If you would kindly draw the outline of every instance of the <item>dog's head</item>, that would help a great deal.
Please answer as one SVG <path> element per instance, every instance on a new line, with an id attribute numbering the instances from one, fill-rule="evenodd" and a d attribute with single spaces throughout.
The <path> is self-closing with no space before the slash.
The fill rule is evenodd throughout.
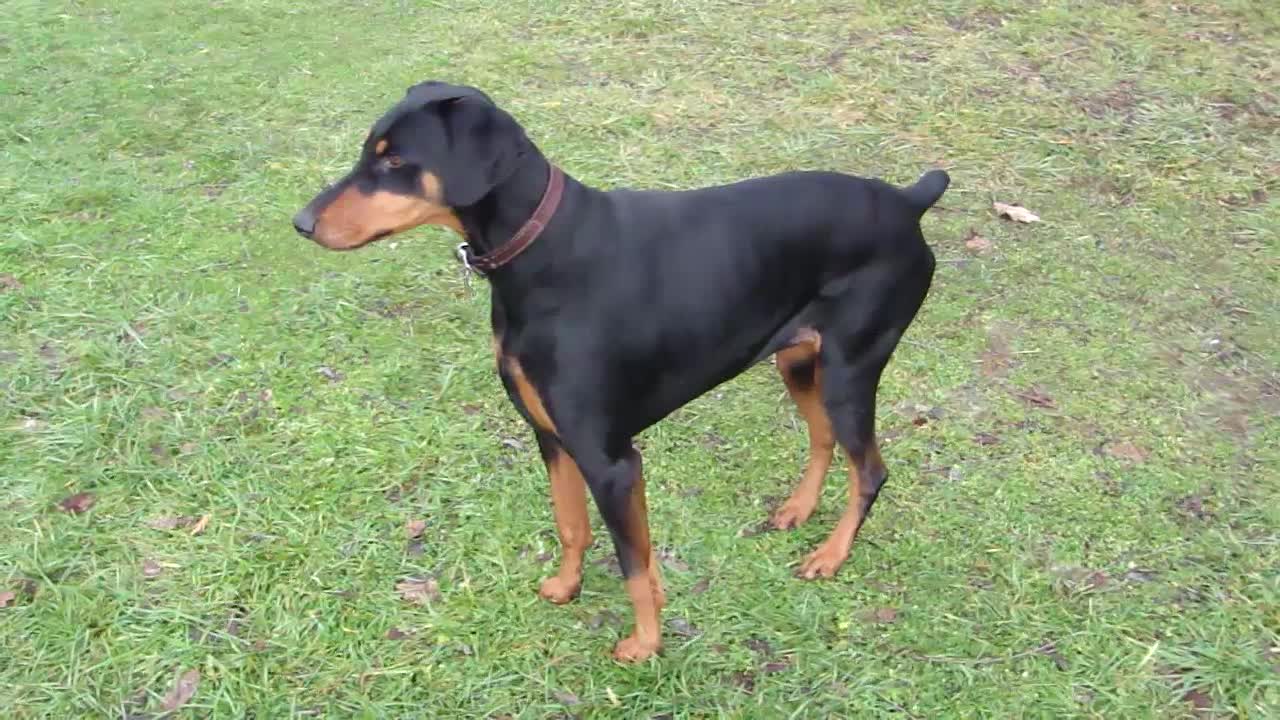
<path id="1" fill-rule="evenodd" d="M 409 88 L 405 97 L 376 122 L 365 141 L 353 171 L 320 193 L 292 218 L 296 231 L 330 250 L 351 250 L 398 232 L 426 224 L 442 225 L 464 232 L 456 210 L 474 205 L 511 174 L 531 145 L 517 122 L 477 89 L 429 81 Z"/>

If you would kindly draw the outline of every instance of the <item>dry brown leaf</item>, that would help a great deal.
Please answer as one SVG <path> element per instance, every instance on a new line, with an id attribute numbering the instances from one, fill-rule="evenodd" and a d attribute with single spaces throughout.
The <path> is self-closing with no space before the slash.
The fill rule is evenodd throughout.
<path id="1" fill-rule="evenodd" d="M 10 291 L 14 291 L 22 289 L 23 285 L 14 275 L 7 273 L 0 273 L 0 290 Z"/>
<path id="2" fill-rule="evenodd" d="M 8 607 L 16 602 L 17 593 L 11 590 L 8 590 L 0 592 L 0 608 Z"/>
<path id="3" fill-rule="evenodd" d="M 142 566 L 142 573 L 145 578 L 152 579 L 157 577 L 162 574 L 163 570 L 159 563 L 151 559 L 144 559 Z"/>
<path id="4" fill-rule="evenodd" d="M 198 670 L 192 669 L 183 673 L 174 686 L 162 700 L 161 709 L 166 712 L 172 712 L 189 702 L 196 692 L 200 679 L 200 674 Z"/>
<path id="5" fill-rule="evenodd" d="M 1129 441 L 1123 441 L 1121 442 L 1108 445 L 1105 450 L 1108 455 L 1118 459 L 1130 461 L 1136 463 L 1144 462 L 1149 456 L 1149 452 Z"/>
<path id="6" fill-rule="evenodd" d="M 1040 221 L 1040 217 L 1020 205 L 994 202 L 993 207 L 999 216 L 1005 218 L 1022 223 L 1034 223 Z"/>
<path id="7" fill-rule="evenodd" d="M 73 514 L 83 513 L 92 507 L 96 502 L 96 498 L 92 493 L 86 492 L 81 492 L 63 499 L 58 505 L 61 510 Z"/>
<path id="8" fill-rule="evenodd" d="M 991 249 L 992 245 L 991 241 L 985 237 L 977 233 L 975 229 L 970 229 L 969 234 L 965 240 L 965 247 L 970 250 L 976 252 L 984 252 Z"/>
<path id="9" fill-rule="evenodd" d="M 418 605 L 424 605 L 437 601 L 442 597 L 436 580 L 432 578 L 421 579 L 415 578 L 410 578 L 397 583 L 396 589 L 404 600 Z"/>
<path id="10" fill-rule="evenodd" d="M 405 534 L 408 539 L 415 539 L 420 538 L 425 531 L 426 527 L 426 521 L 421 519 L 416 519 L 408 522 L 405 527 Z"/>
<path id="11" fill-rule="evenodd" d="M 199 535 L 206 529 L 211 519 L 211 514 L 203 514 L 190 529 L 190 535 Z"/>

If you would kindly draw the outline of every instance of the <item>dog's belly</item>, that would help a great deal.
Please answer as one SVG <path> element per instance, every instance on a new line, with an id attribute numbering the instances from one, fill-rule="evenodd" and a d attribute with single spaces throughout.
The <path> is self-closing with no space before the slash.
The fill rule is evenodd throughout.
<path id="1" fill-rule="evenodd" d="M 643 390 L 633 395 L 630 413 L 637 425 L 627 430 L 632 433 L 637 433 L 660 421 L 679 408 L 702 396 L 780 350 L 804 342 L 817 340 L 818 332 L 813 325 L 817 321 L 815 305 L 811 304 L 789 318 L 774 331 L 761 333 L 758 338 L 740 338 L 740 343 L 730 343 L 731 348 L 720 347 L 718 352 L 708 353 L 700 357 L 690 357 L 688 365 L 673 367 L 666 365 L 668 372 L 636 385 Z M 736 347 L 744 348 L 739 351 L 726 351 Z"/>

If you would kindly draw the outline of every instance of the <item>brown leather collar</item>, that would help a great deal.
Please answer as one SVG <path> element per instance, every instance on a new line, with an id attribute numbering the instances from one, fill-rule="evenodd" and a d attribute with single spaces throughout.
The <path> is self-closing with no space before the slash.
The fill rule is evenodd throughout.
<path id="1" fill-rule="evenodd" d="M 560 204 L 564 187 L 564 176 L 561 170 L 549 162 L 549 178 L 541 201 L 531 216 L 508 242 L 481 256 L 473 256 L 468 245 L 460 247 L 464 262 L 469 268 L 483 274 L 488 274 L 510 262 L 529 247 L 545 229 Z"/>

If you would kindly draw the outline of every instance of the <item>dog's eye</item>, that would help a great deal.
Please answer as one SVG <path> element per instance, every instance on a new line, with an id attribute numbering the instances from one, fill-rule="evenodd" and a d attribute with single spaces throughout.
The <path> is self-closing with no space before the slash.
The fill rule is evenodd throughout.
<path id="1" fill-rule="evenodd" d="M 403 161 L 401 157 L 397 155 L 390 155 L 385 158 L 385 162 L 387 167 L 392 169 L 401 167 L 403 165 Z"/>

